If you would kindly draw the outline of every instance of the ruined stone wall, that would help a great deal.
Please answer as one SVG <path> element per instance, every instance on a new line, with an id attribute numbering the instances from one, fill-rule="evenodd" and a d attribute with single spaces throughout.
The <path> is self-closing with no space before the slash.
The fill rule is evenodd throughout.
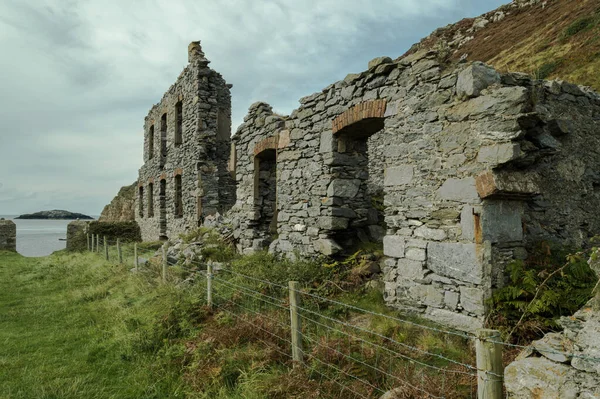
<path id="1" fill-rule="evenodd" d="M 139 172 L 138 189 L 136 196 L 136 220 L 140 226 L 144 240 L 153 240 L 175 236 L 200 225 L 204 216 L 228 210 L 234 202 L 234 182 L 227 170 L 230 143 L 231 109 L 230 87 L 218 73 L 208 67 L 209 62 L 204 56 L 198 42 L 193 42 L 189 49 L 189 64 L 165 94 L 160 102 L 153 106 L 145 120 L 144 164 Z M 179 175 L 181 180 L 181 210 L 177 204 L 176 185 Z M 181 141 L 177 140 L 177 119 L 181 120 Z M 166 122 L 166 134 L 161 133 Z M 181 103 L 181 115 L 177 110 Z M 152 212 L 149 203 L 152 198 Z"/>
<path id="2" fill-rule="evenodd" d="M 559 164 L 576 165 L 578 139 L 564 145 L 563 161 L 547 149 L 566 115 L 576 115 L 572 123 L 583 139 L 597 128 L 596 111 L 575 111 L 578 101 L 595 101 L 592 94 L 582 94 L 569 104 L 561 100 L 562 92 L 551 95 L 550 88 L 542 90 L 522 74 L 501 75 L 484 64 L 449 66 L 440 61 L 437 53 L 422 51 L 393 62 L 387 58 L 374 59 L 364 73 L 353 74 L 315 94 L 301 99 L 301 106 L 286 118 L 274 117 L 265 103 L 253 107 L 234 138 L 238 202 L 232 211 L 240 250 L 247 253 L 268 245 L 271 251 L 305 256 L 338 255 L 365 241 L 384 240 L 386 299 L 392 305 L 422 313 L 426 317 L 463 329 L 480 327 L 485 313 L 485 301 L 494 287 L 502 286 L 504 266 L 513 259 L 526 257 L 528 246 L 538 238 L 593 234 L 596 222 L 583 223 L 595 204 L 568 197 L 557 188 L 568 186 L 582 195 L 594 186 L 589 180 L 586 187 L 569 182 L 570 176 L 554 172 Z M 257 155 L 267 148 L 276 148 L 277 232 L 265 240 L 257 228 L 261 199 L 256 192 L 255 168 Z M 589 141 L 583 157 L 592 170 L 595 154 L 600 148 L 594 140 Z M 569 221 L 569 211 L 560 206 L 586 208 Z M 540 213 L 539 206 L 545 202 L 552 212 Z M 552 226 L 559 224 L 564 226 L 561 234 Z M 534 226 L 544 226 L 540 235 Z M 383 192 L 383 203 L 377 200 Z"/>
<path id="3" fill-rule="evenodd" d="M 16 251 L 16 225 L 13 221 L 9 220 L 0 219 L 0 251 L 4 250 L 11 251 Z"/>

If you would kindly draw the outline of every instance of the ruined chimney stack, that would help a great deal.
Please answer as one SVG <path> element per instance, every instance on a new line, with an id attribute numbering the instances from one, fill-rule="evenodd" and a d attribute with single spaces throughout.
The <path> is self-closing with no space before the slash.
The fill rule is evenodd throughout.
<path id="1" fill-rule="evenodd" d="M 206 66 L 211 62 L 205 58 L 205 54 L 202 50 L 200 41 L 193 41 L 188 46 L 188 62 L 190 63 L 194 62 L 198 62 Z"/>

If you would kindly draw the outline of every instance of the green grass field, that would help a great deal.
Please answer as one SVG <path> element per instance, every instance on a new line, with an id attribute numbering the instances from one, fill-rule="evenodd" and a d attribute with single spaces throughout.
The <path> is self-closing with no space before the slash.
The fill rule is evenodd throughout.
<path id="1" fill-rule="evenodd" d="M 144 326 L 152 323 L 169 305 L 168 299 L 175 297 L 168 287 L 151 286 L 146 278 L 142 280 L 128 273 L 128 266 L 108 264 L 95 254 L 63 254 L 42 258 L 26 258 L 16 254 L 0 253 L 0 398 L 47 398 L 155 398 L 178 397 L 181 383 L 178 370 L 155 360 L 152 350 L 137 350 L 136 346 L 148 346 L 148 338 L 141 333 Z"/>
<path id="2" fill-rule="evenodd" d="M 167 284 L 161 281 L 160 264 L 152 262 L 139 273 L 131 273 L 131 263 L 120 265 L 114 260 L 104 262 L 102 254 L 62 252 L 43 258 L 26 258 L 14 253 L 0 252 L 0 399 L 139 398 L 258 399 L 379 397 L 382 392 L 359 383 L 351 374 L 378 384 L 383 391 L 397 386 L 398 382 L 333 352 L 331 348 L 347 353 L 362 362 L 369 362 L 429 391 L 440 392 L 439 373 L 434 370 L 416 368 L 412 363 L 368 347 L 340 332 L 321 331 L 315 325 L 303 324 L 304 333 L 320 346 L 307 346 L 304 367 L 292 367 L 289 344 L 272 338 L 263 328 L 288 338 L 289 310 L 264 305 L 228 286 L 237 283 L 285 299 L 288 292 L 280 292 L 245 279 L 219 274 L 214 283 L 215 310 L 206 308 L 206 281 L 202 277 L 195 283 L 182 284 L 187 272 L 179 267 L 170 267 Z M 441 353 L 467 363 L 474 362 L 471 345 L 462 339 L 396 323 L 388 319 L 350 312 L 342 306 L 310 301 L 308 296 L 303 306 L 372 330 L 431 353 Z M 308 286 L 335 276 L 337 266 L 306 262 L 288 262 L 260 253 L 233 261 L 230 269 L 283 284 L 292 276 Z M 343 294 L 337 293 L 337 300 L 374 311 L 393 315 L 394 311 L 386 307 L 379 291 L 356 288 Z M 474 380 L 458 374 L 448 374 L 446 398 L 461 398 L 472 393 Z M 423 353 L 408 352 L 410 356 L 438 367 L 456 369 L 455 365 Z M 375 344 L 389 346 L 389 342 L 369 335 Z M 330 285 L 319 283 L 323 296 L 332 289 Z M 406 391 L 406 397 L 420 397 L 417 391 Z M 334 369 L 321 362 L 319 358 L 335 364 Z M 142 256 L 155 252 L 149 248 Z M 354 396 L 351 391 L 363 392 Z"/>

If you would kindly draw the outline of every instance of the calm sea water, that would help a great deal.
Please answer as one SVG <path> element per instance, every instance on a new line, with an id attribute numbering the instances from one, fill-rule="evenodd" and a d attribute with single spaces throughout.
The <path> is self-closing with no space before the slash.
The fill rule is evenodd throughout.
<path id="1" fill-rule="evenodd" d="M 66 239 L 66 234 L 67 226 L 70 220 L 15 220 L 16 215 L 0 215 L 0 218 L 10 219 L 15 222 L 17 229 L 17 251 L 24 256 L 33 257 L 46 256 L 55 251 L 64 249 L 66 246 L 66 242 L 59 239 Z"/>

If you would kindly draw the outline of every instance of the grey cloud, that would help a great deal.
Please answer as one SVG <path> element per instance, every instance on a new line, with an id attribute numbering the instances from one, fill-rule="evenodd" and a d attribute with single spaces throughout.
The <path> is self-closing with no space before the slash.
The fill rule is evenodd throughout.
<path id="1" fill-rule="evenodd" d="M 359 0 L 299 0 L 295 1 L 189 0 L 174 2 L 167 0 L 147 0 L 132 2 L 116 0 L 6 0 L 0 4 L 0 45 L 3 49 L 3 58 L 0 62 L 0 85 L 4 94 L 0 99 L 0 183 L 0 213 L 21 213 L 51 207 L 96 214 L 110 201 L 120 186 L 134 182 L 142 162 L 143 120 L 149 108 L 158 101 L 177 77 L 187 62 L 187 43 L 200 39 L 213 68 L 220 72 L 233 87 L 233 130 L 242 120 L 250 104 L 258 100 L 268 101 L 278 112 L 289 113 L 298 105 L 297 100 L 342 78 L 348 73 L 364 70 L 369 59 L 381 55 L 399 56 L 412 44 L 438 27 L 498 7 L 503 0 L 383 0 L 375 2 Z"/>

